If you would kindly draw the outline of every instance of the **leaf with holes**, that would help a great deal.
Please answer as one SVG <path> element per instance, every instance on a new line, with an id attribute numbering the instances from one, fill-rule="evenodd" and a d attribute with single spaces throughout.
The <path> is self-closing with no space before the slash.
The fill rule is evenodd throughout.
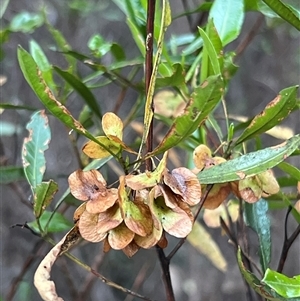
<path id="1" fill-rule="evenodd" d="M 22 152 L 22 158 L 25 175 L 33 191 L 35 191 L 36 187 L 42 182 L 43 177 L 46 167 L 46 162 L 44 152 L 48 149 L 48 145 L 51 139 L 51 134 L 50 129 L 48 123 L 48 119 L 46 115 L 44 110 L 36 112 L 32 115 L 31 120 L 26 127 L 29 132 L 29 135 L 26 139 L 25 137 Z"/>

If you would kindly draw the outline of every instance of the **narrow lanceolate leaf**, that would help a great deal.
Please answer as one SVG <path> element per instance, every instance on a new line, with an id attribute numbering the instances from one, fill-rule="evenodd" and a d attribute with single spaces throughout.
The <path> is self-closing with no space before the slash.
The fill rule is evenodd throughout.
<path id="1" fill-rule="evenodd" d="M 237 158 L 233 159 L 212 167 L 203 171 L 198 174 L 198 178 L 201 184 L 206 184 L 223 183 L 242 179 L 247 178 L 267 170 L 275 166 L 284 160 L 290 155 L 299 147 L 300 143 L 300 135 L 296 135 L 283 143 L 275 146 L 266 148 L 258 151 L 249 153 Z"/>
<path id="2" fill-rule="evenodd" d="M 285 20 L 299 30 L 300 30 L 300 20 L 298 16 L 287 6 L 281 1 L 279 0 L 263 0 L 267 5 L 283 19 Z"/>
<path id="3" fill-rule="evenodd" d="M 191 97 L 190 101 L 187 105 L 185 110 L 183 114 L 175 119 L 171 127 L 166 135 L 159 145 L 150 155 L 161 153 L 177 145 L 182 141 L 188 136 L 192 134 L 203 122 L 208 115 L 215 107 L 221 98 L 223 91 L 223 82 L 220 76 L 219 75 L 215 76 L 208 77 L 201 85 L 202 86 L 197 87 Z"/>
<path id="4" fill-rule="evenodd" d="M 72 87 L 83 99 L 86 103 L 97 116 L 101 119 L 102 115 L 98 105 L 97 101 L 92 93 L 88 87 L 78 78 L 74 76 L 74 75 L 67 71 L 65 71 L 55 66 L 54 65 L 54 70 L 68 83 L 72 86 Z"/>
<path id="5" fill-rule="evenodd" d="M 0 184 L 7 184 L 21 180 L 24 180 L 25 178 L 24 171 L 23 167 L 13 166 L 0 166 Z"/>
<path id="6" fill-rule="evenodd" d="M 255 136 L 265 132 L 278 124 L 291 113 L 296 104 L 298 86 L 292 86 L 281 91 L 277 97 L 268 104 L 262 112 L 258 115 L 254 117 L 249 126 L 248 126 L 237 140 L 235 144 L 238 144 Z"/>
<path id="7" fill-rule="evenodd" d="M 192 232 L 188 235 L 187 239 L 190 244 L 201 253 L 205 256 L 206 256 L 209 261 L 218 269 L 224 272 L 227 270 L 227 264 L 226 260 L 220 250 L 218 246 L 211 236 L 205 229 L 201 224 L 196 221 L 193 226 Z"/>
<path id="8" fill-rule="evenodd" d="M 265 272 L 269 266 L 271 255 L 271 239 L 270 224 L 270 220 L 267 214 L 268 212 L 268 202 L 261 198 L 258 202 L 251 204 L 245 202 L 245 213 L 246 221 L 247 225 L 251 227 L 258 235 L 259 243 L 260 250 L 259 251 L 261 264 L 263 272 Z"/>
<path id="9" fill-rule="evenodd" d="M 25 175 L 33 191 L 42 181 L 43 176 L 46 168 L 46 162 L 44 152 L 48 149 L 48 145 L 51 139 L 51 134 L 50 129 L 48 123 L 48 119 L 44 111 L 38 111 L 32 115 L 31 120 L 26 127 L 29 132 L 29 135 L 26 139 L 25 137 L 22 152 L 22 158 Z"/>
<path id="10" fill-rule="evenodd" d="M 47 84 L 51 89 L 52 91 L 56 91 L 56 86 L 53 80 L 52 68 L 45 54 L 39 44 L 33 40 L 31 40 L 29 45 L 31 54 L 38 66 L 42 73 L 44 79 Z"/>
<path id="11" fill-rule="evenodd" d="M 279 168 L 295 179 L 300 182 L 300 170 L 296 167 L 286 162 L 280 162 L 282 163 L 278 164 L 278 168 Z"/>
<path id="12" fill-rule="evenodd" d="M 268 269 L 267 270 L 261 282 L 265 283 L 281 296 L 287 298 L 293 298 L 300 297 L 300 275 L 290 278 L 278 272 Z"/>
<path id="13" fill-rule="evenodd" d="M 51 202 L 55 194 L 58 190 L 58 184 L 52 180 L 51 180 L 47 182 L 43 182 L 36 187 L 34 195 L 34 213 L 37 219 L 38 218 L 39 218 L 46 208 Z"/>
<path id="14" fill-rule="evenodd" d="M 210 11 L 209 15 L 209 19 L 212 19 L 218 32 L 222 42 L 223 47 L 238 37 L 239 33 L 240 33 L 243 22 L 244 16 L 244 1 L 238 0 L 225 1 L 223 0 L 215 0 Z"/>
<path id="15" fill-rule="evenodd" d="M 283 297 L 278 294 L 270 287 L 259 280 L 256 276 L 246 269 L 246 268 L 242 260 L 241 250 L 239 249 L 237 253 L 237 257 L 238 263 L 241 273 L 246 281 L 253 289 L 256 292 L 267 300 L 274 301 L 287 301 L 286 297 Z M 290 301 L 300 301 L 300 299 L 298 298 L 292 298 L 287 300 Z"/>
<path id="16" fill-rule="evenodd" d="M 18 59 L 21 69 L 26 80 L 40 100 L 44 105 L 51 113 L 65 124 L 65 125 L 100 145 L 105 149 L 106 149 L 106 146 L 101 144 L 93 135 L 86 130 L 79 121 L 75 119 L 65 106 L 60 103 L 55 97 L 43 79 L 41 72 L 33 59 L 29 53 L 20 46 L 18 49 Z M 111 153 L 109 149 L 106 150 L 110 153 Z"/>
<path id="17" fill-rule="evenodd" d="M 198 28 L 200 34 L 203 40 L 204 46 L 203 51 L 205 54 L 203 52 L 202 62 L 203 65 L 204 63 L 204 59 L 210 58 L 209 59 L 209 65 L 208 62 L 205 62 L 206 67 L 207 65 L 207 70 L 205 70 L 205 77 L 203 74 L 203 79 L 202 77 L 201 81 L 211 75 L 221 74 L 221 71 L 217 53 L 215 48 L 207 33 L 202 29 Z M 213 24 L 211 24 L 209 29 L 213 29 Z M 203 70 L 204 66 L 201 67 L 201 73 Z M 211 69 L 213 70 L 208 70 Z"/>

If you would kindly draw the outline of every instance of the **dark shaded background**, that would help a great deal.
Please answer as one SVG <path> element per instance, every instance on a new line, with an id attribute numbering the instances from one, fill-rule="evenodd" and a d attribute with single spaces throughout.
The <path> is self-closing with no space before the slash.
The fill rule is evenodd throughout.
<path id="1" fill-rule="evenodd" d="M 298 32 L 286 23 L 268 20 L 263 21 L 254 39 L 240 55 L 237 61 L 240 68 L 230 85 L 226 98 L 229 113 L 251 116 L 260 112 L 277 94 L 281 89 L 299 83 L 300 70 L 299 51 L 300 38 Z M 1 214 L 0 218 L 1 250 L 1 283 L 0 290 L 3 300 L 28 301 L 40 300 L 32 282 L 33 274 L 39 262 L 51 247 L 46 244 L 39 246 L 40 239 L 25 229 L 9 227 L 14 224 L 33 220 L 32 211 L 23 203 L 30 202 L 30 189 L 26 182 L 20 182 L 15 184 L 1 187 Z M 245 288 L 236 263 L 234 250 L 220 230 L 209 229 L 228 261 L 228 271 L 224 273 L 220 272 L 203 256 L 187 243 L 182 247 L 171 264 L 172 280 L 178 301 L 196 301 L 245 300 Z M 133 57 L 138 51 L 133 44 L 130 32 L 125 23 L 125 17 L 111 1 L 107 0 L 98 1 L 94 0 L 86 1 L 80 10 L 72 8 L 78 1 L 64 1 L 53 0 L 45 2 L 52 24 L 63 33 L 74 50 L 88 54 L 87 41 L 96 32 L 122 45 L 129 56 Z M 164 290 L 161 278 L 161 273 L 155 250 L 140 251 L 132 259 L 128 259 L 122 252 L 112 251 L 103 257 L 101 244 L 86 244 L 72 251 L 85 262 L 91 265 L 95 262 L 99 262 L 98 271 L 112 280 L 128 288 L 132 287 L 136 279 L 144 279 L 144 284 L 137 289 L 140 293 L 164 301 Z M 1 101 L 43 108 L 23 78 L 16 57 L 18 43 L 28 50 L 28 41 L 33 37 L 41 46 L 52 63 L 64 67 L 65 62 L 56 53 L 49 50 L 50 46 L 54 44 L 48 32 L 43 27 L 36 30 L 32 35 L 19 33 L 12 34 L 8 43 L 4 45 L 5 58 L 1 62 L 1 74 L 7 77 L 7 83 L 1 87 Z M 129 296 L 112 289 L 99 281 L 91 282 L 91 275 L 66 258 L 60 258 L 56 264 L 52 276 L 56 283 L 59 294 L 67 300 L 133 300 Z M 45 178 L 54 178 L 58 183 L 60 188 L 59 197 L 67 186 L 66 177 L 78 167 L 72 146 L 68 141 L 68 132 L 60 122 L 49 116 L 51 129 L 53 137 L 46 155 L 47 159 L 47 169 Z M 6 111 L 1 114 L 1 119 L 12 122 L 21 129 L 19 133 L 11 137 L 1 136 L 1 156 L 7 160 L 8 165 L 21 165 L 20 155 L 23 138 L 28 135 L 25 126 L 32 114 L 27 111 Z M 283 219 L 285 211 L 271 212 L 273 243 L 271 268 L 276 269 L 283 239 Z M 44 1 L 23 0 L 25 1 L 11 1 L 2 21 L 2 26 L 7 25 L 14 15 L 24 10 L 32 12 L 38 11 Z M 120 91 L 114 84 L 94 92 L 104 112 L 111 110 Z M 300 273 L 299 250 L 299 238 L 291 248 L 284 272 L 290 276 Z M 259 13 L 247 13 L 241 37 L 229 45 L 229 49 L 235 49 L 247 35 L 259 17 Z M 168 30 L 168 34 L 181 34 L 190 32 L 186 17 L 175 21 Z M 137 96 L 134 91 L 129 91 L 119 112 L 120 116 L 126 116 Z M 74 93 L 68 103 L 69 109 L 76 117 L 82 106 L 82 101 Z M 299 111 L 292 114 L 284 123 L 297 132 L 300 127 Z M 173 15 L 182 12 L 184 8 L 181 1 L 171 1 Z M 253 256 L 256 257 L 257 241 L 255 235 L 250 233 Z M 265 136 L 263 142 L 265 147 L 281 141 Z M 9 295 L 13 291 L 15 283 L 19 284 L 14 299 L 9 299 Z M 201 1 L 190 1 L 189 8 L 195 7 Z M 170 239 L 168 250 L 175 246 L 176 240 Z M 200 16 L 195 14 L 192 19 L 195 25 Z M 31 256 L 36 260 L 26 268 Z M 65 214 L 71 219 L 73 208 Z M 295 224 L 292 220 L 289 226 L 291 230 L 295 228 Z M 299 167 L 300 163 L 293 160 L 288 161 Z M 80 72 L 84 74 L 88 71 L 83 68 Z M 24 274 L 18 282 L 22 270 Z M 297 0 L 292 3 L 297 7 Z M 54 238 L 59 239 L 61 234 Z"/>

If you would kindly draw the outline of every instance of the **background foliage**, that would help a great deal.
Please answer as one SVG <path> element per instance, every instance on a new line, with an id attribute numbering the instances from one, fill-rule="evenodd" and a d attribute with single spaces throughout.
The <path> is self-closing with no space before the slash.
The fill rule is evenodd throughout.
<path id="1" fill-rule="evenodd" d="M 100 134 L 100 118 L 106 111 L 114 111 L 121 117 L 125 125 L 124 137 L 127 143 L 137 149 L 142 135 L 141 126 L 144 100 L 143 63 L 145 33 L 146 1 L 125 2 L 115 1 L 72 1 L 63 4 L 58 1 L 16 3 L 4 1 L 1 11 L 1 65 L 1 194 L 2 268 L 1 291 L 3 300 L 40 300 L 32 286 L 32 277 L 37 265 L 50 247 L 23 227 L 10 228 L 11 225 L 28 223 L 30 228 L 42 234 L 48 233 L 56 240 L 71 227 L 74 209 L 79 203 L 67 191 L 67 176 L 78 168 L 91 168 L 88 160 L 80 151 L 87 139 L 74 131 L 81 131 L 74 120 L 62 109 L 49 106 L 49 97 L 35 76 L 37 63 L 45 82 L 62 104 L 91 132 L 90 139 Z M 299 129 L 299 103 L 294 85 L 299 83 L 299 33 L 294 15 L 299 16 L 299 3 L 290 1 L 280 19 L 263 1 L 238 1 L 231 7 L 224 1 L 218 1 L 211 7 L 210 3 L 188 3 L 171 3 L 173 22 L 167 30 L 156 87 L 160 89 L 168 86 L 185 95 L 210 75 L 222 73 L 226 81 L 225 98 L 229 119 L 225 119 L 221 104 L 208 119 L 205 130 L 200 130 L 189 139 L 183 141 L 173 155 L 172 165 L 191 165 L 191 151 L 200 143 L 209 143 L 215 151 L 221 141 L 228 141 L 234 123 L 235 145 L 251 140 L 237 151 L 262 149 L 285 140 Z M 216 261 L 209 257 L 209 251 L 192 239 L 181 248 L 171 263 L 174 290 L 178 300 L 244 300 L 245 290 L 236 261 L 236 252 L 219 229 L 208 229 L 200 217 L 197 233 L 212 244 L 216 242 L 221 251 Z M 295 155 L 280 164 L 275 155 L 270 156 L 277 168 L 275 172 L 282 189 L 274 198 L 246 206 L 246 222 L 254 231 L 247 228 L 251 255 L 264 273 L 269 267 L 276 271 L 284 238 L 284 230 L 292 234 L 299 222 L 299 216 L 294 209 L 286 226 L 284 222 L 288 206 L 297 198 L 296 184 L 299 179 L 299 154 L 294 147 L 289 151 Z M 103 256 L 101 245 L 83 244 L 74 250 L 74 254 L 109 278 L 123 286 L 160 300 L 163 290 L 155 250 L 141 251 L 131 259 L 116 250 Z M 62 256 L 53 271 L 59 291 L 68 300 L 95 300 L 100 294 L 104 299 L 131 300 L 123 293 L 109 288 Z M 297 253 L 300 243 L 296 240 L 290 251 L 283 273 L 291 277 L 300 273 Z M 245 130 L 248 125 L 244 117 L 250 118 L 258 114 L 280 92 L 282 99 L 267 110 L 265 115 Z M 120 172 L 119 165 L 110 161 L 101 170 L 111 184 Z M 157 122 L 157 134 L 163 133 L 172 122 L 171 118 L 159 116 L 162 122 Z M 245 278 L 252 284 L 262 277 L 249 274 L 240 257 L 239 264 Z M 46 157 L 32 157 L 30 152 L 35 145 L 41 146 Z M 179 135 L 191 135 L 196 128 L 184 128 L 188 121 L 177 119 L 177 126 L 181 121 L 185 132 Z M 160 154 L 167 145 L 175 145 L 171 136 L 165 144 L 153 151 Z M 202 183 L 215 183 L 210 174 L 206 177 L 202 174 Z M 31 86 L 42 101 L 42 105 L 24 79 L 20 67 Z M 265 274 L 265 284 L 272 286 L 272 274 Z M 47 113 L 50 122 L 43 111 L 32 114 L 46 106 L 53 115 Z M 155 29 L 155 37 L 159 40 L 159 13 Z M 170 238 L 168 250 L 172 250 L 177 240 Z M 106 161 L 92 163 L 94 168 L 102 167 Z M 273 133 L 263 134 L 280 122 L 281 128 L 273 128 Z M 254 164 L 255 172 L 264 168 L 259 164 Z M 214 33 L 212 19 L 221 37 Z M 58 121 L 54 116 L 60 116 L 65 125 Z M 51 204 L 51 199 L 59 186 L 59 190 Z M 25 176 L 35 181 L 24 182 Z M 269 288 L 265 286 L 264 294 L 270 293 Z M 285 299 L 287 292 L 279 290 Z M 219 54 L 224 50 L 224 60 Z M 207 24 L 208 11 L 211 19 Z M 45 212 L 43 206 L 50 205 Z M 35 164 L 25 164 L 34 160 Z"/>

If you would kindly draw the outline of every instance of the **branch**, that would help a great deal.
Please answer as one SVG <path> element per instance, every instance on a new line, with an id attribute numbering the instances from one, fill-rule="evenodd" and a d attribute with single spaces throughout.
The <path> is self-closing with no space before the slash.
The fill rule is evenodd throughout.
<path id="1" fill-rule="evenodd" d="M 283 270 L 284 265 L 287 257 L 287 255 L 291 246 L 297 237 L 300 233 L 300 223 L 295 230 L 289 238 L 287 236 L 287 225 L 288 217 L 292 209 L 292 208 L 290 205 L 286 214 L 285 221 L 285 227 L 284 242 L 278 266 L 277 271 L 281 273 Z"/>

